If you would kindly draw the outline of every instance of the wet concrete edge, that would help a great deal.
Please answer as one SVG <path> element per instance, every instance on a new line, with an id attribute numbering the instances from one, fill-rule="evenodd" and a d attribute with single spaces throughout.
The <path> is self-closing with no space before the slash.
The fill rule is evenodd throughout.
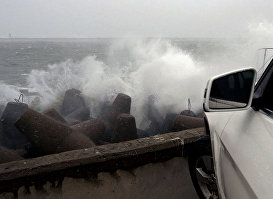
<path id="1" fill-rule="evenodd" d="M 99 172 L 113 172 L 118 169 L 129 170 L 145 164 L 166 161 L 174 157 L 184 157 L 187 153 L 185 146 L 196 140 L 204 134 L 204 128 L 198 128 L 148 137 L 129 141 L 98 146 L 91 148 L 77 150 L 30 159 L 11 162 L 3 164 L 0 164 L 0 193 L 5 192 L 16 192 L 20 186 L 38 186 L 48 182 L 52 182 L 52 184 L 61 183 L 64 177 L 83 178 L 88 179 L 93 178 L 94 180 Z"/>

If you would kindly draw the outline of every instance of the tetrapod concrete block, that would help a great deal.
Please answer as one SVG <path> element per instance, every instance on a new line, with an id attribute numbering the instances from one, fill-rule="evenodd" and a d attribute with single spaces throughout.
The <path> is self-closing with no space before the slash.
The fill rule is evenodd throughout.
<path id="1" fill-rule="evenodd" d="M 136 126 L 135 119 L 132 115 L 128 114 L 121 114 L 117 117 L 115 127 L 113 133 L 112 142 L 118 142 L 130 140 L 137 139 L 137 131 Z"/>
<path id="2" fill-rule="evenodd" d="M 1 117 L 1 121 L 3 129 L 3 139 L 0 144 L 10 149 L 24 149 L 28 144 L 29 146 L 29 142 L 25 136 L 19 131 L 17 129 L 14 125 L 17 119 L 28 109 L 28 105 L 23 103 L 11 102 L 9 102 L 5 108 L 5 109 Z"/>
<path id="3" fill-rule="evenodd" d="M 17 121 L 15 124 L 17 128 L 29 138 L 34 147 L 34 148 L 38 149 L 41 155 L 63 152 L 65 151 L 91 147 L 95 145 L 89 138 L 82 134 L 74 131 L 72 128 L 45 115 L 30 109 L 28 109 Z"/>

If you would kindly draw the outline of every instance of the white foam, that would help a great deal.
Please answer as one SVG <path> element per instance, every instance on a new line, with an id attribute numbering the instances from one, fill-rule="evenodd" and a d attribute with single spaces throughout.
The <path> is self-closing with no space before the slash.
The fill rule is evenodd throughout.
<path id="1" fill-rule="evenodd" d="M 0 110 L 3 109 L 6 104 L 11 101 L 14 101 L 14 99 L 19 97 L 20 93 L 19 89 L 16 86 L 8 85 L 2 82 L 0 82 Z"/>
<path id="2" fill-rule="evenodd" d="M 252 61 L 257 48 L 265 44 L 265 40 L 270 38 L 273 33 L 273 26 L 269 24 L 250 25 L 249 32 L 245 37 L 250 39 L 226 44 L 221 51 L 207 61 L 196 61 L 191 54 L 176 47 L 167 41 L 158 39 L 153 40 L 133 39 L 128 39 L 116 40 L 109 48 L 104 62 L 100 61 L 95 56 L 89 56 L 78 62 L 70 60 L 57 64 L 49 65 L 46 70 L 33 70 L 28 76 L 28 84 L 29 92 L 36 92 L 40 95 L 29 104 L 34 108 L 42 110 L 51 107 L 57 107 L 61 104 L 63 97 L 65 91 L 70 88 L 75 88 L 81 90 L 86 97 L 86 100 L 91 109 L 93 116 L 97 115 L 99 111 L 100 102 L 105 100 L 112 101 L 117 93 L 121 92 L 132 96 L 132 114 L 136 117 L 138 126 L 143 128 L 147 123 L 147 103 L 149 96 L 153 95 L 155 98 L 155 105 L 162 117 L 169 112 L 174 112 L 178 113 L 187 107 L 188 98 L 190 98 L 194 110 L 201 108 L 203 93 L 207 80 L 213 75 L 233 69 L 248 66 L 255 66 Z M 9 100 L 13 100 L 14 96 L 18 96 L 18 89 L 6 85 L 0 88 L 6 96 L 0 99 L 5 103 Z M 266 36 L 262 36 L 263 31 Z M 265 25 L 266 31 L 263 30 Z"/>
<path id="3" fill-rule="evenodd" d="M 192 105 L 197 109 L 201 107 L 203 89 L 205 85 L 208 75 L 206 67 L 200 63 L 196 62 L 187 52 L 173 46 L 168 41 L 157 40 L 147 41 L 139 40 L 135 41 L 131 40 L 122 40 L 113 44 L 108 53 L 108 58 L 106 63 L 99 61 L 93 56 L 86 57 L 81 62 L 74 62 L 70 60 L 62 63 L 48 66 L 48 70 L 33 70 L 28 77 L 29 86 L 32 92 L 38 92 L 40 96 L 40 107 L 44 109 L 60 103 L 65 90 L 72 88 L 80 89 L 84 95 L 88 97 L 87 101 L 91 108 L 93 115 L 97 113 L 99 103 L 103 100 L 112 100 L 116 94 L 120 92 L 128 94 L 132 97 L 132 113 L 137 119 L 138 124 L 147 119 L 145 110 L 148 97 L 152 95 L 156 97 L 155 105 L 163 117 L 168 112 L 179 112 L 187 107 L 187 99 L 191 98 Z M 126 56 L 122 58 L 121 54 Z"/>

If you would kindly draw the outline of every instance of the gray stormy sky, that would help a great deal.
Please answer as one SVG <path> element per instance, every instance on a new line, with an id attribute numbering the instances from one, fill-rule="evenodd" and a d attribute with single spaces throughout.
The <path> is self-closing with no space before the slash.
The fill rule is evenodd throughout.
<path id="1" fill-rule="evenodd" d="M 0 37 L 7 37 L 10 32 L 15 37 L 28 37 L 32 38 L 41 37 L 126 37 L 130 36 L 137 37 L 239 37 L 245 34 L 250 24 L 273 20 L 273 0 L 165 0 L 0 0 Z"/>

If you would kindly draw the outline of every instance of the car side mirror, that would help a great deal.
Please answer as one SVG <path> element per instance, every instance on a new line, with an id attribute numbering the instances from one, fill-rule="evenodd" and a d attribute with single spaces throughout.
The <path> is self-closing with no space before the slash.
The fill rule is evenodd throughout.
<path id="1" fill-rule="evenodd" d="M 243 69 L 223 74 L 212 78 L 208 81 L 207 86 L 205 93 L 204 108 L 206 112 L 224 111 L 241 110 L 248 109 L 251 105 L 254 89 L 256 77 L 256 71 L 253 67 L 248 69 Z"/>

